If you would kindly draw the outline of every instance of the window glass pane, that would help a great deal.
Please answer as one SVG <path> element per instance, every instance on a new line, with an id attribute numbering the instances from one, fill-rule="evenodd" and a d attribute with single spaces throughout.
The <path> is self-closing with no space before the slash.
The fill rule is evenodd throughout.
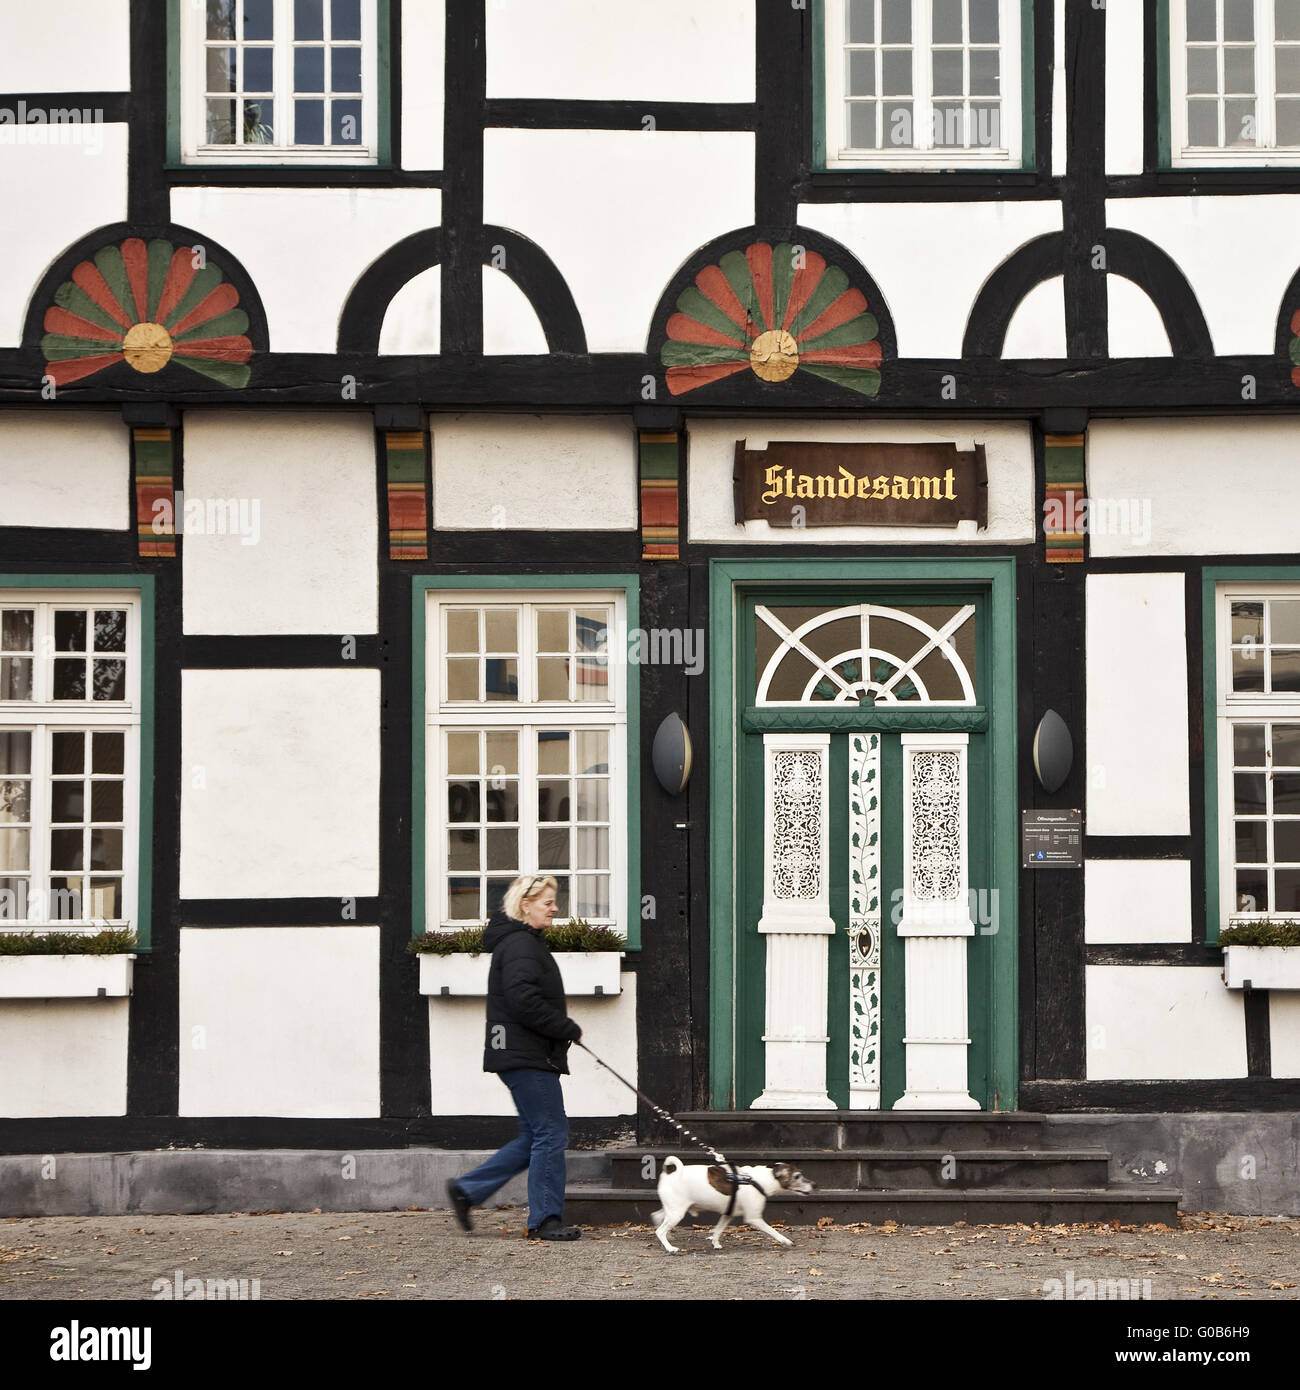
<path id="1" fill-rule="evenodd" d="M 608 733 L 604 731 L 584 731 L 575 734 L 575 771 L 590 773 L 608 771 Z"/>
<path id="2" fill-rule="evenodd" d="M 296 92 L 307 93 L 323 92 L 325 88 L 324 81 L 324 49 L 320 47 L 299 47 L 294 50 L 294 88 Z"/>
<path id="3" fill-rule="evenodd" d="M 519 792 L 517 779 L 489 779 L 486 792 L 487 822 L 517 823 L 519 819 Z"/>
<path id="4" fill-rule="evenodd" d="M 913 0 L 881 0 L 882 20 L 882 38 L 884 43 L 909 43 L 911 39 L 911 12 Z"/>
<path id="5" fill-rule="evenodd" d="M 447 771 L 452 775 L 478 775 L 481 771 L 479 745 L 479 736 L 477 732 L 454 731 L 447 734 Z"/>
<path id="6" fill-rule="evenodd" d="M 479 641 L 479 619 L 478 610 L 452 610 L 447 613 L 447 651 L 455 653 L 479 652 L 480 648 Z"/>
<path id="7" fill-rule="evenodd" d="M 237 73 L 236 50 L 233 48 L 209 47 L 206 56 L 206 90 L 213 93 L 237 90 Z"/>
<path id="8" fill-rule="evenodd" d="M 1273 600 L 1270 604 L 1270 642 L 1277 644 L 1300 644 L 1300 601 L 1290 600 Z"/>
<path id="9" fill-rule="evenodd" d="M 91 819 L 95 822 L 114 822 L 123 820 L 123 782 L 115 781 L 96 781 L 91 784 Z"/>
<path id="10" fill-rule="evenodd" d="M 494 653 L 514 654 L 518 652 L 518 614 L 516 610 L 499 610 L 487 609 L 485 613 L 486 641 L 486 651 Z"/>
<path id="11" fill-rule="evenodd" d="M 0 650 L 7 652 L 32 652 L 34 636 L 34 610 L 26 609 L 5 609 L 0 627 Z"/>
<path id="12" fill-rule="evenodd" d="M 882 68 L 882 90 L 885 95 L 910 95 L 912 91 L 912 56 L 910 50 L 886 50 L 881 54 Z"/>
<path id="13" fill-rule="evenodd" d="M 273 23 L 274 0 L 243 0 L 244 28 L 243 38 L 250 40 L 269 39 L 274 38 Z"/>
<path id="14" fill-rule="evenodd" d="M 1239 815 L 1262 815 L 1266 813 L 1265 788 L 1265 775 L 1261 773 L 1237 773 L 1234 777 L 1234 812 Z"/>
<path id="15" fill-rule="evenodd" d="M 243 143 L 248 144 L 274 144 L 274 103 L 269 98 L 257 101 L 246 101 L 243 105 Z"/>
<path id="16" fill-rule="evenodd" d="M 31 733 L 27 731 L 0 731 L 0 775 L 10 776 L 31 774 Z"/>
<path id="17" fill-rule="evenodd" d="M 32 661 L 28 658 L 17 658 L 5 657 L 0 659 L 0 699 L 11 700 L 29 700 L 32 696 Z"/>
<path id="18" fill-rule="evenodd" d="M 1217 48 L 1189 48 L 1187 52 L 1187 91 L 1191 94 L 1218 93 L 1218 75 Z"/>
<path id="19" fill-rule="evenodd" d="M 243 52 L 243 80 L 242 91 L 247 94 L 257 93 L 269 95 L 273 93 L 273 50 L 268 47 L 244 47 Z M 298 50 L 299 54 L 311 52 L 313 50 Z"/>
<path id="20" fill-rule="evenodd" d="M 481 917 L 479 879 L 451 878 L 448 881 L 448 912 L 450 921 L 477 920 Z M 504 890 L 502 886 L 495 907 L 489 907 L 490 912 L 499 907 Z"/>
<path id="21" fill-rule="evenodd" d="M 580 828 L 575 830 L 576 848 L 576 867 L 580 869 L 607 869 L 609 865 L 609 831 L 604 828 Z"/>
<path id="22" fill-rule="evenodd" d="M 122 853 L 123 833 L 121 829 L 97 828 L 91 830 L 90 838 L 91 858 L 90 868 L 94 869 L 109 870 L 122 868 Z"/>
<path id="23" fill-rule="evenodd" d="M 933 82 L 933 93 L 937 96 L 961 95 L 963 91 L 963 55 L 961 51 L 937 50 L 932 54 Z"/>
<path id="24" fill-rule="evenodd" d="M 877 148 L 876 119 L 877 105 L 873 102 L 855 102 L 848 105 L 849 129 L 848 141 L 851 148 Z"/>
<path id="25" fill-rule="evenodd" d="M 1274 862 L 1279 863 L 1289 863 L 1300 864 L 1300 820 L 1277 820 L 1274 825 Z"/>
<path id="26" fill-rule="evenodd" d="M 448 783 L 448 820 L 454 823 L 477 823 L 480 819 L 480 785 L 477 781 L 461 780 L 453 780 Z"/>
<path id="27" fill-rule="evenodd" d="M 1272 680 L 1271 688 L 1275 692 L 1289 692 L 1300 691 L 1300 651 L 1274 650 L 1271 654 Z"/>
<path id="28" fill-rule="evenodd" d="M 481 869 L 479 831 L 475 829 L 453 829 L 448 832 L 448 852 L 447 869 L 452 870 L 468 871 L 476 873 Z"/>
<path id="29" fill-rule="evenodd" d="M 58 659 L 54 661 L 54 699 L 59 700 L 82 700 L 86 698 L 85 677 L 86 660 L 79 658 L 74 659 Z"/>
<path id="30" fill-rule="evenodd" d="M 74 651 L 86 651 L 86 614 L 84 610 L 61 610 L 55 612 L 55 650 L 63 652 Z"/>
<path id="31" fill-rule="evenodd" d="M 235 0 L 206 0 L 206 37 L 210 39 L 233 39 L 237 37 L 235 31 Z"/>
<path id="32" fill-rule="evenodd" d="M 1254 36 L 1253 13 L 1255 0 L 1223 0 L 1224 27 L 1223 38 L 1228 41 L 1252 40 Z"/>
<path id="33" fill-rule="evenodd" d="M 331 0 L 331 37 L 335 39 L 360 39 L 360 0 Z"/>
<path id="34" fill-rule="evenodd" d="M 1239 94 L 1253 94 L 1255 90 L 1254 75 L 1254 47 L 1242 47 L 1240 48 L 1225 48 L 1224 53 L 1224 92 Z"/>
<path id="35" fill-rule="evenodd" d="M 606 875 L 584 875 L 575 877 L 575 914 L 583 918 L 610 918 L 609 879 Z"/>
<path id="36" fill-rule="evenodd" d="M 76 920 L 83 918 L 83 905 L 82 901 L 83 879 L 79 874 L 51 879 L 48 909 L 48 918 L 52 921 Z"/>
<path id="37" fill-rule="evenodd" d="M 1300 909 L 1300 869 L 1277 869 L 1274 875 L 1274 886 L 1275 898 L 1272 911 L 1293 913 Z"/>
<path id="38" fill-rule="evenodd" d="M 517 659 L 490 657 L 485 659 L 486 695 L 487 700 L 518 700 L 518 664 Z"/>
<path id="39" fill-rule="evenodd" d="M 90 883 L 89 915 L 93 918 L 102 919 L 113 919 L 122 917 L 120 879 L 92 877 Z"/>
<path id="40" fill-rule="evenodd" d="M 124 653 L 126 649 L 126 610 L 96 610 L 94 620 L 94 651 L 99 652 L 113 652 Z"/>
<path id="41" fill-rule="evenodd" d="M 569 652 L 569 609 L 557 610 L 542 610 L 537 614 L 539 650 L 545 652 Z"/>
<path id="42" fill-rule="evenodd" d="M 933 144 L 937 147 L 963 146 L 965 142 L 965 129 L 964 108 L 961 102 L 936 102 L 933 107 Z"/>
<path id="43" fill-rule="evenodd" d="M 1233 649 L 1232 654 L 1233 682 L 1233 690 L 1239 692 L 1264 692 L 1264 674 L 1263 647 L 1249 647 L 1244 649 Z"/>
<path id="44" fill-rule="evenodd" d="M 97 732 L 93 735 L 92 758 L 92 772 L 102 774 L 113 773 L 120 774 L 124 772 L 124 751 L 125 735 L 119 732 Z"/>
<path id="45" fill-rule="evenodd" d="M 324 102 L 296 100 L 294 104 L 295 120 L 295 142 L 299 144 L 324 144 Z"/>
<path id="46" fill-rule="evenodd" d="M 1242 99 L 1234 99 L 1224 101 L 1224 142 L 1226 146 L 1243 145 L 1254 146 L 1257 142 L 1257 133 L 1254 100 Z"/>
<path id="47" fill-rule="evenodd" d="M 1260 644 L 1263 640 L 1263 604 L 1259 602 L 1232 602 L 1231 607 L 1231 640 L 1233 644 L 1250 643 Z"/>
<path id="48" fill-rule="evenodd" d="M 609 816 L 608 783 L 607 779 L 583 778 L 576 781 L 577 795 L 576 820 L 584 822 L 608 822 Z"/>
<path id="49" fill-rule="evenodd" d="M 79 829 L 56 829 L 51 831 L 51 868 L 56 871 L 65 870 L 77 870 L 83 868 L 84 832 Z"/>
<path id="50" fill-rule="evenodd" d="M 487 869 L 516 871 L 519 862 L 517 829 L 495 829 L 487 831 Z"/>
<path id="51" fill-rule="evenodd" d="M 1187 34 L 1189 41 L 1213 41 L 1217 38 L 1216 19 L 1216 0 L 1186 0 Z"/>
<path id="52" fill-rule="evenodd" d="M 551 829 L 538 829 L 538 843 L 539 847 L 538 862 L 539 870 L 544 871 L 570 868 L 570 831 L 566 828 Z"/>
<path id="53" fill-rule="evenodd" d="M 847 95 L 852 96 L 870 96 L 876 93 L 875 73 L 876 69 L 876 54 L 874 50 L 849 50 L 848 56 Z"/>
<path id="54" fill-rule="evenodd" d="M 538 669 L 538 687 L 537 696 L 539 700 L 548 701 L 569 700 L 568 679 L 568 658 L 539 658 L 537 663 Z"/>
<path id="55" fill-rule="evenodd" d="M 570 785 L 567 779 L 545 778 L 538 781 L 538 819 L 547 822 L 568 822 L 570 818 L 571 799 L 570 792 Z"/>
<path id="56" fill-rule="evenodd" d="M 970 31 L 969 38 L 971 43 L 988 43 L 997 42 L 999 34 L 998 0 L 969 0 L 969 21 Z"/>
<path id="57" fill-rule="evenodd" d="M 1273 809 L 1275 814 L 1300 814 L 1300 773 L 1274 773 L 1272 786 L 1273 798 Z"/>
<path id="58" fill-rule="evenodd" d="M 1219 143 L 1218 128 L 1218 102 L 1201 100 L 1187 102 L 1188 136 L 1189 145 L 1199 147 L 1217 147 Z"/>
<path id="59" fill-rule="evenodd" d="M 322 0 L 294 0 L 294 36 L 300 40 L 319 39 L 323 37 Z"/>
<path id="60" fill-rule="evenodd" d="M 1300 145 L 1300 101 L 1294 100 L 1276 102 L 1277 143 L 1282 146 Z"/>
<path id="61" fill-rule="evenodd" d="M 355 93 L 361 91 L 361 51 L 359 47 L 334 47 L 331 51 L 331 90 L 337 93 Z"/>
<path id="62" fill-rule="evenodd" d="M 479 663 L 477 659 L 449 658 L 446 663 L 447 671 L 447 699 L 452 700 L 475 700 L 479 699 L 478 682 Z"/>
<path id="63" fill-rule="evenodd" d="M 1266 835 L 1267 825 L 1265 821 L 1249 821 L 1237 820 L 1235 824 L 1235 837 L 1236 843 L 1235 858 L 1238 863 L 1262 863 L 1267 861 L 1267 842 Z"/>
<path id="64" fill-rule="evenodd" d="M 332 144 L 358 144 L 362 141 L 361 110 L 361 102 L 352 100 L 344 101 L 335 101 L 331 102 L 331 132 Z"/>
<path id="65" fill-rule="evenodd" d="M 566 731 L 545 731 L 538 734 L 538 770 L 540 774 L 567 774 L 570 770 L 570 734 Z"/>
<path id="66" fill-rule="evenodd" d="M 486 886 L 486 914 L 489 915 L 501 909 L 503 905 L 505 895 L 515 875 L 507 875 L 500 877 L 489 877 Z"/>
<path id="67" fill-rule="evenodd" d="M 970 53 L 970 94 L 975 95 L 997 95 L 999 91 L 999 54 L 996 50 L 978 51 Z"/>
<path id="68" fill-rule="evenodd" d="M 125 662 L 120 660 L 99 659 L 92 662 L 93 672 L 93 699 L 98 700 L 122 700 L 126 699 L 125 680 Z"/>
<path id="69" fill-rule="evenodd" d="M 1276 38 L 1282 40 L 1300 40 L 1300 0 L 1275 0 L 1274 18 Z"/>
<path id="70" fill-rule="evenodd" d="M 1237 910 L 1241 912 L 1268 912 L 1267 870 L 1259 868 L 1239 868 L 1236 873 Z"/>
<path id="71" fill-rule="evenodd" d="M 235 121 L 233 100 L 209 99 L 206 103 L 205 134 L 205 144 L 235 144 Z"/>
<path id="72" fill-rule="evenodd" d="M 1272 724 L 1271 752 L 1273 767 L 1300 767 L 1300 724 Z M 1250 726 L 1256 728 L 1260 726 Z"/>
<path id="73" fill-rule="evenodd" d="M 23 870 L 30 867 L 30 830 L 24 829 L 0 828 L 0 870 L 9 871 Z M 0 915 L 17 916 L 26 914 L 12 911 Z"/>
<path id="74" fill-rule="evenodd" d="M 58 823 L 81 823 L 84 819 L 84 783 L 81 779 L 73 780 L 56 780 L 51 783 L 51 813 L 52 821 Z"/>
<path id="75" fill-rule="evenodd" d="M 882 108 L 882 143 L 890 147 L 908 149 L 915 148 L 915 134 L 912 116 L 912 103 L 892 101 L 884 104 Z"/>
<path id="76" fill-rule="evenodd" d="M 487 731 L 486 736 L 486 760 L 489 777 L 518 774 L 518 731 L 509 731 Z"/>
<path id="77" fill-rule="evenodd" d="M 937 43 L 955 43 L 959 44 L 963 41 L 962 0 L 932 0 L 932 42 Z"/>
<path id="78" fill-rule="evenodd" d="M 847 0 L 848 16 L 848 42 L 853 43 L 874 43 L 875 0 Z"/>
<path id="79" fill-rule="evenodd" d="M 1000 106 L 995 102 L 972 102 L 970 109 L 970 138 L 973 145 L 986 148 L 1003 148 L 1001 133 Z"/>
<path id="80" fill-rule="evenodd" d="M 52 736 L 52 773 L 71 773 L 84 771 L 84 745 L 85 735 L 81 732 L 55 732 Z"/>

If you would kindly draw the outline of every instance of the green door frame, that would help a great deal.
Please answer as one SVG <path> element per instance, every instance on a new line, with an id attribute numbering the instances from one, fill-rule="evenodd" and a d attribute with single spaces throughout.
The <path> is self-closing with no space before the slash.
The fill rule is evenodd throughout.
<path id="1" fill-rule="evenodd" d="M 735 967 L 737 926 L 735 909 L 736 763 L 737 700 L 736 613 L 743 595 L 772 586 L 872 584 L 921 588 L 959 585 L 987 587 L 989 594 L 987 709 L 979 711 L 953 711 L 954 722 L 973 716 L 987 724 L 989 748 L 990 861 L 999 895 L 991 955 L 990 1040 L 990 1090 L 997 1110 L 1013 1110 L 1018 1104 L 1017 796 L 993 795 L 993 783 L 1009 775 L 1011 788 L 1017 787 L 1015 561 L 1009 557 L 886 560 L 845 558 L 830 560 L 710 560 L 710 647 L 713 677 L 710 692 L 710 991 L 711 1095 L 715 1108 L 733 1108 L 736 1047 Z"/>

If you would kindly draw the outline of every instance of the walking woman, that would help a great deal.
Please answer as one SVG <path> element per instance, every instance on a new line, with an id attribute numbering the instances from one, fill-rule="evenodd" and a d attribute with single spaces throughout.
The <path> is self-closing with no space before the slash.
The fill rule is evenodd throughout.
<path id="1" fill-rule="evenodd" d="M 528 1168 L 529 1236 L 547 1240 L 578 1240 L 580 1230 L 562 1225 L 568 1131 L 560 1078 L 568 1073 L 567 1050 L 582 1035 L 579 1025 L 566 1014 L 561 974 L 542 933 L 557 911 L 555 878 L 545 875 L 516 877 L 504 896 L 504 910 L 493 915 L 484 935 L 484 947 L 491 950 L 483 1070 L 496 1073 L 510 1090 L 519 1118 L 519 1136 L 468 1173 L 448 1183 L 447 1191 L 459 1225 L 470 1231 L 470 1207 L 482 1204 L 510 1178 Z"/>

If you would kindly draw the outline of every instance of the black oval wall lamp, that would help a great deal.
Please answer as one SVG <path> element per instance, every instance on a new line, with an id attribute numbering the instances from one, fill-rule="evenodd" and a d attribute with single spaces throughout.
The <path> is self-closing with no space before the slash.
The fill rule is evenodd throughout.
<path id="1" fill-rule="evenodd" d="M 692 745 L 688 729 L 677 714 L 673 713 L 665 717 L 655 734 L 651 756 L 654 773 L 661 786 L 671 795 L 677 795 L 686 787 L 690 775 L 692 760 Z"/>
<path id="2" fill-rule="evenodd" d="M 1035 732 L 1033 744 L 1033 760 L 1036 774 L 1041 785 L 1047 792 L 1054 792 L 1064 783 L 1072 767 L 1073 748 L 1071 735 L 1063 719 L 1055 710 L 1049 709 L 1042 718 Z"/>

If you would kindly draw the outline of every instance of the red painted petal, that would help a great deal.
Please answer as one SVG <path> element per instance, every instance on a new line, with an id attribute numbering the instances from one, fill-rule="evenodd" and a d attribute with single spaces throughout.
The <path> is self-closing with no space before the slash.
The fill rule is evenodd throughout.
<path id="1" fill-rule="evenodd" d="M 797 270 L 793 279 L 782 327 L 787 329 L 810 298 L 826 269 L 826 263 L 823 257 L 815 252 L 805 252 L 803 268 Z"/>
<path id="2" fill-rule="evenodd" d="M 672 367 L 666 373 L 667 384 L 672 395 L 679 395 L 701 386 L 706 385 L 742 370 L 748 366 L 748 362 L 739 362 L 695 367 Z"/>
<path id="3" fill-rule="evenodd" d="M 695 282 L 700 291 L 728 317 L 736 323 L 742 334 L 747 333 L 749 320 L 747 310 L 739 301 L 725 275 L 718 266 L 713 265 L 700 272 Z"/>
<path id="4" fill-rule="evenodd" d="M 1293 385 L 1300 387 L 1300 367 L 1295 367 L 1292 371 L 1291 377 Z"/>
<path id="5" fill-rule="evenodd" d="M 155 315 L 155 322 L 164 323 L 171 312 L 180 301 L 188 288 L 196 272 L 193 262 L 193 248 L 183 247 L 176 250 L 171 260 Z"/>
<path id="6" fill-rule="evenodd" d="M 667 336 L 672 340 L 713 345 L 739 349 L 736 339 L 728 336 L 713 328 L 697 321 L 682 313 L 675 313 L 670 318 L 666 327 Z"/>
<path id="7" fill-rule="evenodd" d="M 811 324 L 802 331 L 797 341 L 801 342 L 809 340 L 842 324 L 864 312 L 867 308 L 867 302 L 864 295 L 858 289 L 849 289 L 841 295 Z"/>
<path id="8" fill-rule="evenodd" d="M 123 334 L 116 333 L 60 307 L 54 306 L 46 311 L 43 325 L 46 332 L 63 334 L 77 338 L 87 338 L 121 345 Z"/>
<path id="9" fill-rule="evenodd" d="M 109 354 L 75 359 L 46 365 L 45 374 L 50 376 L 58 387 L 66 385 L 93 374 L 119 361 L 124 360 L 124 353 L 118 352 Z"/>
<path id="10" fill-rule="evenodd" d="M 799 357 L 800 363 L 811 362 L 865 368 L 874 368 L 880 365 L 882 357 L 881 343 L 874 340 L 868 343 L 850 346 L 801 351 Z"/>
<path id="11" fill-rule="evenodd" d="M 241 335 L 195 340 L 176 345 L 175 349 L 176 355 L 228 361 L 241 364 L 247 362 L 253 351 L 252 344 L 248 338 Z"/>
<path id="12" fill-rule="evenodd" d="M 1300 336 L 1300 310 L 1297 310 L 1291 321 L 1291 332 L 1295 335 Z"/>
<path id="13" fill-rule="evenodd" d="M 766 243 L 758 243 L 746 248 L 745 257 L 750 269 L 758 300 L 758 304 L 766 329 L 775 328 L 775 316 L 773 294 L 772 248 Z"/>
<path id="14" fill-rule="evenodd" d="M 82 262 L 72 271 L 72 280 L 81 289 L 102 309 L 125 329 L 130 329 L 134 324 L 124 313 L 116 298 L 96 266 L 90 262 Z"/>
<path id="15" fill-rule="evenodd" d="M 148 322 L 148 258 L 145 243 L 140 238 L 129 238 L 121 244 L 121 254 L 135 302 L 135 322 Z"/>
<path id="16" fill-rule="evenodd" d="M 237 307 L 239 300 L 239 293 L 231 284 L 223 283 L 215 288 L 179 322 L 168 330 L 173 337 L 178 337 L 188 330 Z"/>

